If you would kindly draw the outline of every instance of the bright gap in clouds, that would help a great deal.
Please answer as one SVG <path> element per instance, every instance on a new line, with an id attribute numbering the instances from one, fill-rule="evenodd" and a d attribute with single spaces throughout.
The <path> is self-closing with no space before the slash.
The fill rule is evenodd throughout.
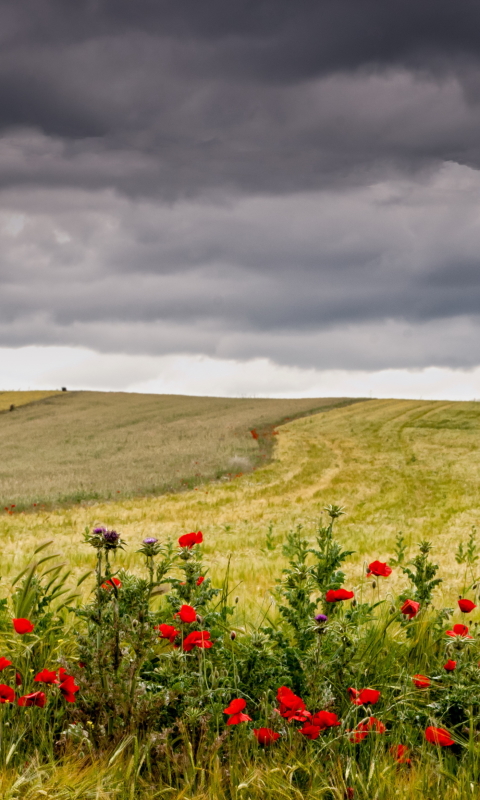
<path id="1" fill-rule="evenodd" d="M 282 366 L 262 357 L 242 362 L 231 359 L 218 359 L 202 356 L 183 355 L 153 356 L 136 356 L 121 354 L 104 354 L 82 348 L 30 346 L 16 349 L 0 348 L 0 390 L 56 389 L 64 386 L 72 390 L 120 391 L 148 393 L 238 397 L 263 397 L 292 398 L 338 396 L 419 399 L 458 400 L 480 400 L 480 367 L 470 370 L 429 367 L 421 370 L 393 369 L 374 371 L 321 370 Z"/>

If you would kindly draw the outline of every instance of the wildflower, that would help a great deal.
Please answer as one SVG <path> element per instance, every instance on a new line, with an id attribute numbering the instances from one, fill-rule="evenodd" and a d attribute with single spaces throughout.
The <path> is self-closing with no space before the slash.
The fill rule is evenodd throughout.
<path id="1" fill-rule="evenodd" d="M 449 660 L 444 664 L 443 668 L 448 672 L 451 672 L 455 670 L 458 663 L 454 660 Z"/>
<path id="2" fill-rule="evenodd" d="M 250 432 L 252 436 L 253 439 L 258 440 L 259 436 L 258 431 L 257 433 L 256 429 L 251 429 Z"/>
<path id="3" fill-rule="evenodd" d="M 0 671 L 13 664 L 12 663 L 12 662 L 6 658 L 4 657 L 0 657 Z"/>
<path id="4" fill-rule="evenodd" d="M 158 539 L 154 537 L 148 537 L 143 540 L 143 544 L 148 545 L 152 545 L 156 543 L 157 543 Z"/>
<path id="5" fill-rule="evenodd" d="M 28 619 L 22 618 L 16 619 L 11 619 L 16 633 L 24 635 L 33 631 L 35 626 Z"/>
<path id="6" fill-rule="evenodd" d="M 229 725 L 235 725 L 240 723 L 253 720 L 246 713 L 242 713 L 246 706 L 246 701 L 240 697 L 232 701 L 223 711 L 230 716 L 226 724 Z"/>
<path id="7" fill-rule="evenodd" d="M 120 534 L 113 530 L 103 530 L 102 534 L 105 543 L 109 546 L 115 548 L 119 542 L 120 538 Z"/>
<path id="8" fill-rule="evenodd" d="M 386 727 L 382 722 L 375 717 L 371 716 L 365 721 L 357 725 L 350 738 L 353 743 L 358 743 L 364 739 L 370 733 L 385 733 Z"/>
<path id="9" fill-rule="evenodd" d="M 397 745 L 393 745 L 389 748 L 389 752 L 397 763 L 402 764 L 411 764 L 411 760 L 408 756 L 409 752 L 409 748 L 403 744 L 399 744 Z"/>
<path id="10" fill-rule="evenodd" d="M 41 691 L 37 691 L 23 696 L 19 698 L 17 702 L 19 706 L 33 706 L 44 707 L 46 703 L 46 697 L 45 693 Z"/>
<path id="11" fill-rule="evenodd" d="M 196 581 L 196 585 L 199 586 L 204 582 L 205 578 L 204 576 L 199 576 L 197 580 Z"/>
<path id="12" fill-rule="evenodd" d="M 58 671 L 60 683 L 62 683 L 69 677 L 71 677 L 67 672 L 65 668 L 64 667 L 60 667 Z"/>
<path id="13" fill-rule="evenodd" d="M 208 649 L 213 646 L 213 642 L 210 641 L 210 631 L 196 631 L 189 634 L 183 641 L 183 649 L 185 652 L 189 652 L 195 647 L 202 649 Z"/>
<path id="14" fill-rule="evenodd" d="M 328 621 L 328 616 L 320 613 L 321 614 L 319 614 L 315 616 L 315 620 L 319 623 L 324 623 Z"/>
<path id="15" fill-rule="evenodd" d="M 56 671 L 50 671 L 45 668 L 37 674 L 34 679 L 34 682 L 41 682 L 47 684 L 58 684 L 57 674 Z"/>
<path id="16" fill-rule="evenodd" d="M 401 608 L 401 613 L 407 616 L 411 619 L 415 617 L 418 613 L 420 609 L 420 603 L 412 600 L 407 599 L 403 604 Z"/>
<path id="17" fill-rule="evenodd" d="M 320 727 L 320 730 L 324 730 L 330 727 L 335 727 L 341 724 L 336 714 L 325 710 L 317 712 L 312 716 L 310 721 L 314 725 Z"/>
<path id="18" fill-rule="evenodd" d="M 354 592 L 349 591 L 342 588 L 337 590 L 328 590 L 325 597 L 326 602 L 336 602 L 350 599 L 354 597 Z"/>
<path id="19" fill-rule="evenodd" d="M 259 743 L 264 746 L 269 745 L 280 738 L 280 733 L 276 732 L 272 729 L 264 727 L 257 729 L 253 729 L 253 732 Z"/>
<path id="20" fill-rule="evenodd" d="M 303 734 L 308 738 L 312 740 L 317 739 L 320 733 L 320 727 L 312 724 L 309 720 L 303 723 L 303 727 L 299 729 L 299 733 Z"/>
<path id="21" fill-rule="evenodd" d="M 347 787 L 345 797 L 346 795 L 347 800 L 353 800 L 353 799 L 355 795 L 355 791 L 353 787 Z"/>
<path id="22" fill-rule="evenodd" d="M 367 574 L 368 576 L 372 575 L 384 577 L 388 577 L 392 573 L 392 569 L 386 563 L 375 560 L 369 564 Z"/>
<path id="23" fill-rule="evenodd" d="M 22 684 L 22 677 L 19 672 L 16 672 L 15 678 L 15 682 L 16 686 L 21 686 Z"/>
<path id="24" fill-rule="evenodd" d="M 430 680 L 426 675 L 417 674 L 413 676 L 412 680 L 414 684 L 418 688 L 429 688 L 431 684 Z"/>
<path id="25" fill-rule="evenodd" d="M 470 639 L 474 638 L 468 634 L 469 630 L 468 626 L 461 624 L 455 624 L 452 630 L 448 630 L 445 632 L 447 636 L 455 638 L 457 637 L 461 637 Z"/>
<path id="26" fill-rule="evenodd" d="M 195 544 L 201 544 L 203 541 L 203 535 L 201 531 L 193 532 L 180 536 L 178 540 L 180 547 L 187 547 L 191 549 Z"/>
<path id="27" fill-rule="evenodd" d="M 111 591 L 113 587 L 114 586 L 118 588 L 119 588 L 123 587 L 121 582 L 118 578 L 114 577 L 109 579 L 101 585 L 104 590 Z"/>
<path id="28" fill-rule="evenodd" d="M 425 737 L 428 742 L 442 746 L 451 746 L 454 742 L 449 733 L 446 729 L 430 726 L 425 729 Z"/>
<path id="29" fill-rule="evenodd" d="M 196 621 L 196 611 L 192 606 L 183 604 L 180 609 L 175 616 L 179 616 L 182 622 L 187 623 L 192 623 Z"/>
<path id="30" fill-rule="evenodd" d="M 301 698 L 294 694 L 292 690 L 285 686 L 281 686 L 277 692 L 277 699 L 280 705 L 278 712 L 281 716 L 290 721 L 294 720 L 303 722 L 312 715 L 306 710 L 306 706 L 304 702 Z"/>
<path id="31" fill-rule="evenodd" d="M 474 610 L 477 606 L 471 600 L 467 599 L 459 599 L 458 601 L 458 605 L 460 609 L 463 613 L 469 613 Z"/>
<path id="32" fill-rule="evenodd" d="M 381 696 L 381 692 L 377 690 L 369 689 L 363 689 L 360 691 L 354 688 L 350 687 L 348 690 L 352 702 L 356 705 L 376 704 Z"/>
<path id="33" fill-rule="evenodd" d="M 80 687 L 76 685 L 73 676 L 68 675 L 65 679 L 60 685 L 60 690 L 63 695 L 66 702 L 73 703 L 75 702 L 75 692 L 79 691 Z"/>
<path id="34" fill-rule="evenodd" d="M 15 698 L 15 693 L 13 689 L 7 685 L 3 684 L 0 684 L 0 703 L 13 702 Z"/>
<path id="35" fill-rule="evenodd" d="M 180 631 L 176 630 L 176 629 L 173 625 L 165 624 L 160 624 L 155 626 L 155 630 L 158 630 L 160 638 L 168 639 L 172 645 L 177 635 L 180 635 Z"/>

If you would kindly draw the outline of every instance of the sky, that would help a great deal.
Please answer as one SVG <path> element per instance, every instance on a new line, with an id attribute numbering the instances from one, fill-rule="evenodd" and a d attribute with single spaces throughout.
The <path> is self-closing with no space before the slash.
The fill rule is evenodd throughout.
<path id="1" fill-rule="evenodd" d="M 478 0 L 180 0 L 4 0 L 0 4 L 0 389 L 66 388 L 262 397 L 349 396 L 480 399 L 480 8 Z"/>

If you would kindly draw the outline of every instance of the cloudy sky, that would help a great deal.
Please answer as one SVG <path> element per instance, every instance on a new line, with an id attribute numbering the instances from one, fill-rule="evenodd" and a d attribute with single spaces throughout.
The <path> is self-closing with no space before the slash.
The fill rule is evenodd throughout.
<path id="1" fill-rule="evenodd" d="M 78 388 L 265 396 L 349 395 L 480 399 L 480 2 L 474 0 L 98 0 L 0 0 L 0 388 Z"/>

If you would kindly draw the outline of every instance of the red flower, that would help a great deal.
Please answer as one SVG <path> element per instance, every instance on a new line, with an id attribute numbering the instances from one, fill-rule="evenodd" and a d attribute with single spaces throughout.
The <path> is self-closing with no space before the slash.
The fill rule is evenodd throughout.
<path id="1" fill-rule="evenodd" d="M 199 544 L 203 542 L 203 535 L 201 531 L 193 532 L 180 536 L 178 542 L 181 547 L 185 547 L 192 548 L 195 544 Z"/>
<path id="2" fill-rule="evenodd" d="M 30 694 L 25 695 L 19 698 L 17 702 L 19 706 L 33 706 L 44 707 L 46 703 L 46 697 L 45 693 L 41 691 L 37 691 Z"/>
<path id="3" fill-rule="evenodd" d="M 34 677 L 34 682 L 41 682 L 47 684 L 58 684 L 57 674 L 56 671 L 50 671 L 45 668 Z"/>
<path id="4" fill-rule="evenodd" d="M 259 436 L 258 431 L 257 433 L 256 429 L 251 429 L 250 432 L 252 436 L 255 440 L 258 440 Z"/>
<path id="5" fill-rule="evenodd" d="M 60 683 L 62 683 L 67 679 L 65 678 L 71 677 L 67 672 L 65 668 L 64 667 L 60 667 L 58 671 Z"/>
<path id="6" fill-rule="evenodd" d="M 205 578 L 204 576 L 199 576 L 199 577 L 196 582 L 196 585 L 199 586 L 204 582 Z"/>
<path id="7" fill-rule="evenodd" d="M 386 727 L 381 721 L 372 716 L 368 720 L 357 725 L 350 738 L 354 743 L 358 743 L 364 739 L 369 733 L 385 733 Z"/>
<path id="8" fill-rule="evenodd" d="M 184 639 L 183 644 L 183 648 L 185 652 L 189 652 L 195 647 L 202 649 L 208 649 L 213 646 L 213 642 L 209 641 L 210 637 L 210 631 L 196 631 L 191 633 Z"/>
<path id="9" fill-rule="evenodd" d="M 417 674 L 413 676 L 412 680 L 414 684 L 417 688 L 429 688 L 431 681 L 426 675 Z"/>
<path id="10" fill-rule="evenodd" d="M 355 791 L 353 787 L 347 787 L 346 790 L 346 796 L 347 800 L 353 800 L 353 799 L 355 795 Z"/>
<path id="11" fill-rule="evenodd" d="M 306 706 L 304 702 L 299 696 L 295 695 L 289 687 L 283 686 L 277 690 L 277 699 L 280 705 L 278 712 L 283 717 L 290 721 L 294 720 L 303 722 L 312 715 L 306 710 Z"/>
<path id="12" fill-rule="evenodd" d="M 29 633 L 33 631 L 35 626 L 28 619 L 22 618 L 14 619 L 12 621 L 16 633 L 20 634 L 24 634 Z"/>
<path id="13" fill-rule="evenodd" d="M 412 600 L 406 600 L 403 604 L 401 608 L 401 613 L 407 616 L 411 619 L 415 617 L 418 613 L 420 609 L 420 603 Z"/>
<path id="14" fill-rule="evenodd" d="M 320 733 L 320 727 L 313 724 L 309 721 L 305 721 L 303 727 L 299 729 L 299 733 L 303 734 L 308 738 L 312 740 L 317 739 Z"/>
<path id="15" fill-rule="evenodd" d="M 22 678 L 20 674 L 21 673 L 16 672 L 15 680 L 16 686 L 21 686 L 22 684 Z"/>
<path id="16" fill-rule="evenodd" d="M 324 730 L 330 727 L 335 727 L 341 724 L 336 714 L 325 710 L 317 712 L 311 717 L 311 724 L 320 727 L 320 730 Z"/>
<path id="17" fill-rule="evenodd" d="M 181 605 L 180 611 L 174 616 L 179 616 L 182 622 L 187 623 L 192 623 L 196 621 L 196 612 L 194 608 L 189 605 Z"/>
<path id="18" fill-rule="evenodd" d="M 381 692 L 377 690 L 369 689 L 363 689 L 360 691 L 351 687 L 348 689 L 352 702 L 356 705 L 376 704 L 381 696 Z"/>
<path id="19" fill-rule="evenodd" d="M 232 701 L 226 709 L 224 709 L 224 713 L 231 715 L 226 724 L 229 725 L 234 725 L 243 722 L 247 721 L 251 721 L 252 718 L 246 714 L 242 713 L 246 706 L 246 700 L 239 698 Z"/>
<path id="20" fill-rule="evenodd" d="M 13 664 L 12 663 L 12 662 L 4 657 L 0 657 L 0 671 Z"/>
<path id="21" fill-rule="evenodd" d="M 369 564 L 367 575 L 372 575 L 377 576 L 388 577 L 392 573 L 392 569 L 386 563 L 375 560 Z"/>
<path id="22" fill-rule="evenodd" d="M 276 732 L 270 728 L 262 727 L 258 729 L 253 729 L 253 732 L 259 744 L 264 745 L 269 745 L 280 738 L 280 733 Z"/>
<path id="23" fill-rule="evenodd" d="M 76 685 L 73 676 L 68 675 L 65 679 L 60 685 L 60 690 L 63 695 L 66 702 L 73 703 L 75 702 L 75 694 L 79 689 L 80 687 Z"/>
<path id="24" fill-rule="evenodd" d="M 469 613 L 474 610 L 477 606 L 471 600 L 467 599 L 459 599 L 458 601 L 458 605 L 460 609 L 463 613 Z"/>
<path id="25" fill-rule="evenodd" d="M 446 635 L 450 637 L 461 637 L 471 639 L 474 638 L 468 634 L 469 629 L 468 626 L 461 624 L 455 624 L 452 630 L 447 630 Z"/>
<path id="26" fill-rule="evenodd" d="M 409 748 L 403 744 L 399 744 L 397 745 L 393 745 L 389 748 L 389 752 L 397 763 L 402 764 L 411 764 L 411 760 L 408 756 L 409 752 Z"/>
<path id="27" fill-rule="evenodd" d="M 114 586 L 120 588 L 122 585 L 121 581 L 118 578 L 114 577 L 109 579 L 106 582 L 101 585 L 104 590 L 111 591 L 113 587 Z"/>
<path id="28" fill-rule="evenodd" d="M 15 698 L 15 693 L 13 689 L 7 685 L 3 684 L 0 684 L 0 703 L 13 702 Z"/>
<path id="29" fill-rule="evenodd" d="M 455 660 L 448 660 L 444 666 L 443 668 L 448 672 L 452 672 L 456 669 L 457 663 Z"/>
<path id="30" fill-rule="evenodd" d="M 337 590 L 328 590 L 325 597 L 326 602 L 336 602 L 350 599 L 354 597 L 354 592 L 349 591 L 342 588 Z"/>
<path id="31" fill-rule="evenodd" d="M 454 742 L 447 730 L 440 728 L 430 726 L 425 729 L 425 737 L 428 742 L 442 746 L 448 746 L 453 744 Z"/>
<path id="32" fill-rule="evenodd" d="M 177 635 L 180 635 L 180 631 L 176 630 L 174 626 L 167 624 L 160 624 L 155 626 L 155 630 L 159 631 L 160 638 L 169 639 L 170 643 L 173 644 L 175 639 Z"/>

